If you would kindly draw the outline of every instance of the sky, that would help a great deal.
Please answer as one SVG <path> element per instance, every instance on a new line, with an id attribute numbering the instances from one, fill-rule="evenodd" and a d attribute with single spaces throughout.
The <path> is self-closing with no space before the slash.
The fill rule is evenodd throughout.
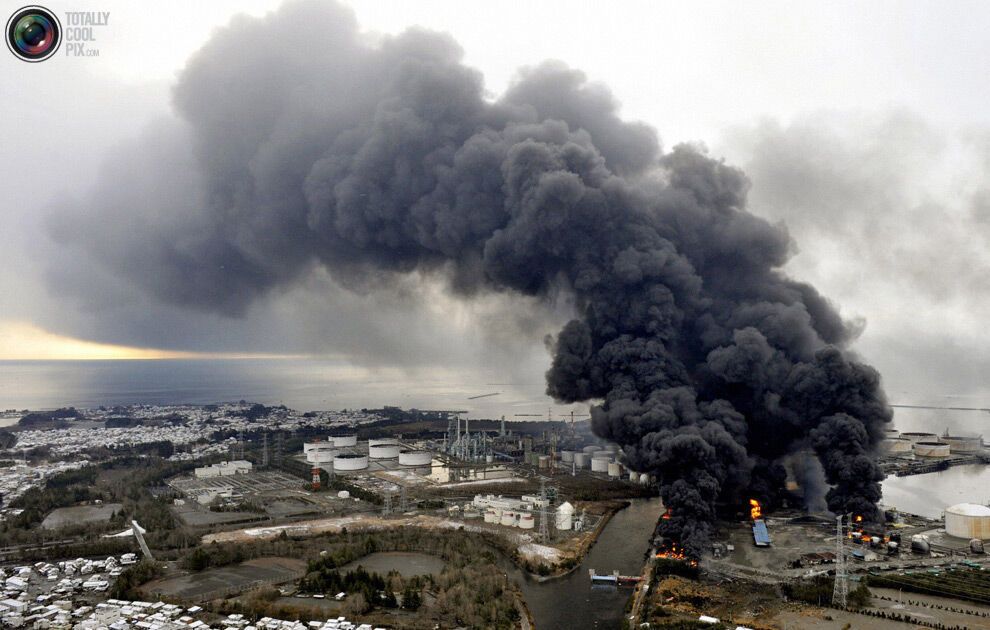
<path id="1" fill-rule="evenodd" d="M 347 2 L 368 42 L 417 26 L 450 34 L 463 49 L 463 63 L 480 71 L 492 99 L 507 91 L 520 69 L 557 59 L 608 86 L 626 118 L 654 126 L 666 151 L 681 142 L 698 143 L 748 174 L 750 211 L 786 226 L 794 242 L 786 273 L 816 285 L 862 333 L 853 347 L 881 372 L 891 400 L 910 402 L 953 396 L 983 400 L 990 353 L 987 244 L 990 240 L 990 116 L 987 112 L 990 45 L 983 28 L 990 17 L 990 6 L 978 2 L 762 3 L 388 2 Z M 6 137 L 0 145 L 0 171 L 9 191 L 0 202 L 0 359 L 119 358 L 317 354 L 339 358 L 363 369 L 405 368 L 411 383 L 425 367 L 457 366 L 465 379 L 539 381 L 550 360 L 542 341 L 566 319 L 566 303 L 536 313 L 524 298 L 457 300 L 441 287 L 411 279 L 387 292 L 352 290 L 317 268 L 299 285 L 279 289 L 236 314 L 192 309 L 157 299 L 139 288 L 114 281 L 112 272 L 66 244 L 76 237 L 70 215 L 97 207 L 125 182 L 165 175 L 166 194 L 180 203 L 195 183 L 181 179 L 184 165 L 172 163 L 177 83 L 190 58 L 237 14 L 264 16 L 281 2 L 179 2 L 49 2 L 52 11 L 109 10 L 109 25 L 94 28 L 99 57 L 57 57 L 30 65 L 0 54 L 5 89 L 0 109 Z M 97 226 L 126 233 L 147 221 L 167 227 L 171 220 L 166 206 L 133 224 Z M 145 163 L 130 160 L 134 146 L 142 147 Z M 3 1 L 0 7 L 7 15 L 22 5 Z M 298 45 L 287 32 L 285 51 Z"/>

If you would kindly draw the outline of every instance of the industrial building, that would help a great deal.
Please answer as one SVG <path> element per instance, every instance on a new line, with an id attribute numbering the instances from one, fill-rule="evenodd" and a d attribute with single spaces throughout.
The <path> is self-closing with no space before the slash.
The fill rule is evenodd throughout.
<path id="1" fill-rule="evenodd" d="M 225 461 L 209 466 L 195 468 L 194 473 L 196 478 L 205 478 L 230 476 L 250 473 L 253 468 L 253 463 L 243 460 L 237 460 L 235 461 Z"/>

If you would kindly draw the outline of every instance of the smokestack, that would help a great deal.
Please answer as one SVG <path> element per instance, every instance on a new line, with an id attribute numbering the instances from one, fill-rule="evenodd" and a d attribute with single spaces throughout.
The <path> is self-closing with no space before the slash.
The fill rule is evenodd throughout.
<path id="1" fill-rule="evenodd" d="M 769 511 L 783 491 L 783 463 L 789 455 L 811 448 L 828 480 L 828 509 L 878 518 L 880 470 L 873 454 L 891 416 L 876 372 L 847 350 L 854 334 L 826 297 L 781 272 L 792 249 L 787 231 L 746 211 L 746 175 L 694 146 L 679 145 L 664 153 L 652 127 L 622 120 L 612 94 L 577 71 L 552 62 L 521 73 L 501 98 L 487 99 L 480 74 L 461 63 L 461 49 L 447 36 L 414 29 L 372 45 L 360 35 L 349 10 L 327 3 L 296 2 L 262 18 L 241 18 L 217 34 L 189 61 L 175 88 L 175 102 L 200 175 L 200 207 L 169 215 L 169 235 L 136 231 L 109 249 L 99 237 L 84 245 L 103 264 L 167 302 L 237 316 L 259 296 L 301 283 L 318 266 L 346 287 L 387 291 L 397 276 L 414 273 L 446 283 L 461 298 L 512 292 L 550 303 L 564 296 L 575 305 L 573 317 L 553 340 L 546 392 L 561 403 L 595 400 L 591 422 L 596 435 L 621 445 L 627 466 L 657 475 L 670 516 L 660 525 L 685 553 L 697 557 L 709 542 L 718 501 L 742 505 L 753 496 Z M 125 188 L 149 183 L 114 181 L 114 199 L 135 199 L 127 210 L 139 209 L 153 192 Z M 302 49 L 258 49 L 256 42 L 277 40 L 291 29 Z M 85 220 L 98 221 L 103 198 L 96 198 Z"/>

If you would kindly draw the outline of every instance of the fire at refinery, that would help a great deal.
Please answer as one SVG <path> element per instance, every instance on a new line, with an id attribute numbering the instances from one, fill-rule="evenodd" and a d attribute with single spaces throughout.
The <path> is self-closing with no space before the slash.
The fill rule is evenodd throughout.
<path id="1" fill-rule="evenodd" d="M 760 503 L 755 499 L 749 499 L 750 511 L 750 519 L 755 520 L 762 518 L 762 509 Z"/>

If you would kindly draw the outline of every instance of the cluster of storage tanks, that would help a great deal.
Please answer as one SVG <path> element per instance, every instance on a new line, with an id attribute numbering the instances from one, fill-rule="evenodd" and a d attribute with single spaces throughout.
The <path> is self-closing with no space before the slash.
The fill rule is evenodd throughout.
<path id="1" fill-rule="evenodd" d="M 535 527 L 536 518 L 531 511 L 504 509 L 496 507 L 489 507 L 484 512 L 484 522 L 510 527 L 517 527 L 521 529 L 531 529 Z M 555 529 L 563 531 L 572 530 L 574 509 L 570 502 L 564 502 L 553 511 Z"/>
<path id="2" fill-rule="evenodd" d="M 902 454 L 913 453 L 916 457 L 933 458 L 944 458 L 954 454 L 971 454 L 983 451 L 982 437 L 939 435 L 926 432 L 908 432 L 900 433 L 895 430 L 887 430 L 883 446 L 884 452 L 891 454 Z"/>
<path id="3" fill-rule="evenodd" d="M 368 453 L 342 452 L 338 449 L 349 447 L 356 447 L 358 444 L 357 435 L 329 436 L 325 441 L 304 442 L 303 450 L 307 461 L 315 467 L 328 467 L 332 465 L 334 471 L 339 472 L 360 471 L 368 468 L 370 461 L 398 460 L 399 464 L 405 466 L 427 466 L 432 463 L 432 452 L 405 449 L 401 448 L 397 438 L 386 438 L 368 439 Z"/>

